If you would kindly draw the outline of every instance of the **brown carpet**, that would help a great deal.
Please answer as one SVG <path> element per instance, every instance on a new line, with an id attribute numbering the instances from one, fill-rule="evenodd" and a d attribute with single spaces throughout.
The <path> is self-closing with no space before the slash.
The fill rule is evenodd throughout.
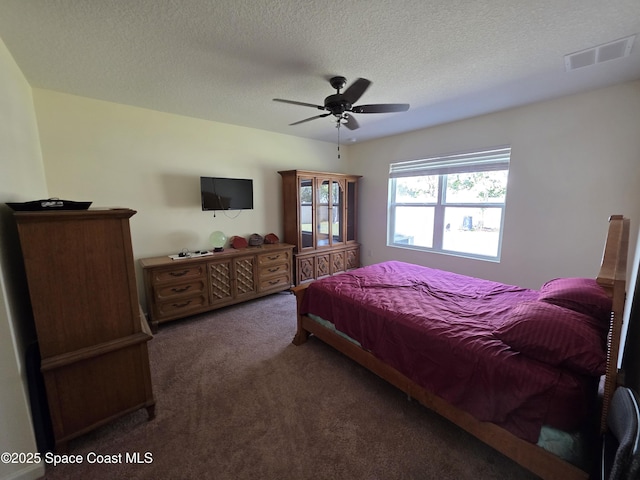
<path id="1" fill-rule="evenodd" d="M 428 479 L 534 479 L 533 475 L 414 401 L 408 401 L 407 396 L 313 337 L 299 348 L 291 344 L 295 329 L 295 298 L 286 292 L 161 326 L 149 345 L 158 416 L 149 422 L 143 409 L 71 442 L 69 454 L 81 454 L 84 461 L 81 465 L 47 466 L 46 479 L 205 479 L 228 480 L 342 479 L 357 480 Z M 88 464 L 89 452 L 104 455 L 122 454 L 122 464 Z M 125 463 L 125 454 L 149 452 L 149 464 Z"/>

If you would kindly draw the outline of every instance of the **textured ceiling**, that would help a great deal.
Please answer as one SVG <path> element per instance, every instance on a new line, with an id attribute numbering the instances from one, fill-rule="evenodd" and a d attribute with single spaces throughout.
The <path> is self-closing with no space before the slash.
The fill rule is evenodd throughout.
<path id="1" fill-rule="evenodd" d="M 172 113 L 333 142 L 338 138 L 335 127 L 327 117 L 291 127 L 287 125 L 322 112 L 306 107 L 273 102 L 272 98 L 283 98 L 321 105 L 325 97 L 335 92 L 327 81 L 333 75 L 347 76 L 348 83 L 362 76 L 373 82 L 358 103 L 411 103 L 411 109 L 404 113 L 355 115 L 362 128 L 355 130 L 340 129 L 343 142 L 362 141 L 640 78 L 640 37 L 627 57 L 565 72 L 564 55 L 640 33 L 640 0 L 341 0 L 39 0 L 0 0 L 0 36 L 32 86 Z"/>

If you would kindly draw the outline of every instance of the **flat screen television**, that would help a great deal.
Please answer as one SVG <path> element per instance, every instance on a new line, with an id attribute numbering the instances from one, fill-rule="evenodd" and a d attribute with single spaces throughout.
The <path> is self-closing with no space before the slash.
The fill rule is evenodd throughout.
<path id="1" fill-rule="evenodd" d="M 253 209 L 253 179 L 247 179 L 228 178 L 212 177 L 200 177 L 202 210 L 204 211 L 217 210 L 236 210 Z"/>

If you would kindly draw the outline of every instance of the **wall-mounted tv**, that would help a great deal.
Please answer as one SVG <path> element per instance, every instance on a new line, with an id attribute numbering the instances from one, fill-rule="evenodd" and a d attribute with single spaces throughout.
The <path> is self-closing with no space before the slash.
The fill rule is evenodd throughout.
<path id="1" fill-rule="evenodd" d="M 202 210 L 204 211 L 217 210 L 234 210 L 253 209 L 253 179 L 247 179 L 228 178 L 212 177 L 200 177 Z"/>

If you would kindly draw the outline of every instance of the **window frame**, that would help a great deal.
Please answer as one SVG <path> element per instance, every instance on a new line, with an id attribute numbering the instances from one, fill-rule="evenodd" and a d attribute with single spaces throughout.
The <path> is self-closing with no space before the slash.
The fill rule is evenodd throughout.
<path id="1" fill-rule="evenodd" d="M 503 201 L 473 202 L 446 202 L 446 188 L 449 175 L 460 173 L 476 173 L 492 171 L 506 171 L 508 180 L 511 150 L 510 146 L 502 146 L 483 150 L 410 161 L 391 163 L 388 182 L 387 241 L 387 246 L 483 260 L 495 262 L 499 262 L 501 257 L 506 207 L 506 191 Z M 500 209 L 500 228 L 496 256 L 486 255 L 442 248 L 443 244 L 445 225 L 445 212 L 447 207 L 478 208 Z M 395 235 L 396 211 L 397 207 L 409 208 L 416 207 L 422 208 L 427 207 L 433 208 L 433 222 L 432 247 L 401 243 L 395 241 Z M 438 189 L 435 202 L 413 202 L 409 203 L 396 201 L 396 183 L 398 178 L 424 176 L 437 175 L 437 185 Z"/>

